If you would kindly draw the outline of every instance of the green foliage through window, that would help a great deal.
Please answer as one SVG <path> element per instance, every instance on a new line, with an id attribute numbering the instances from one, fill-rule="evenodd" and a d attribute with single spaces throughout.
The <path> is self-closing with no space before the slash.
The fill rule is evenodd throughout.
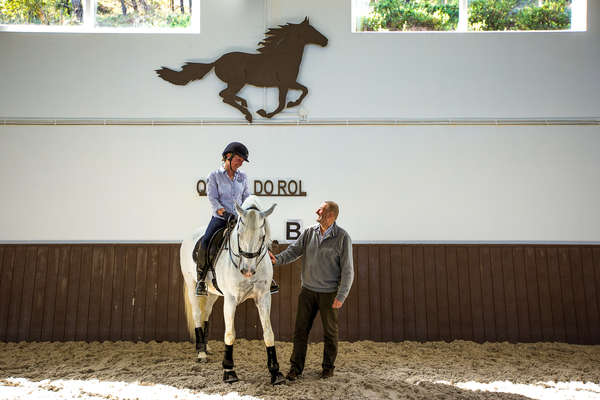
<path id="1" fill-rule="evenodd" d="M 67 0 L 0 0 L 0 24 L 33 24 L 56 25 L 79 25 L 82 21 L 83 10 L 81 2 L 77 0 L 70 2 Z"/>
<path id="2" fill-rule="evenodd" d="M 522 30 L 560 30 L 569 29 L 571 21 L 570 3 L 566 0 L 545 0 L 540 4 L 539 0 L 472 0 L 469 4 L 469 29 L 487 31 Z"/>
<path id="3" fill-rule="evenodd" d="M 468 30 L 473 31 L 541 30 L 566 30 L 571 28 L 571 12 L 572 0 L 468 0 Z M 460 9 L 458 0 L 371 0 L 370 5 L 371 13 L 365 21 L 365 29 L 371 31 L 380 31 L 384 30 L 395 31 L 449 31 L 456 30 L 458 25 Z"/>
<path id="4" fill-rule="evenodd" d="M 429 0 L 415 0 L 411 1 L 399 0 L 379 0 L 374 3 L 373 8 L 373 14 L 367 19 L 367 30 L 395 30 L 410 31 L 429 30 L 442 31 L 455 30 L 458 22 L 458 0 L 443 1 Z"/>
<path id="5" fill-rule="evenodd" d="M 95 25 L 101 27 L 110 27 L 133 28 L 137 27 L 154 28 L 185 28 L 191 26 L 191 0 L 161 0 L 97 0 Z M 14 25 L 19 24 L 29 24 L 63 26 L 82 25 L 84 16 L 83 9 L 85 0 L 0 0 L 0 24 Z M 94 4 L 93 0 L 85 4 Z"/>

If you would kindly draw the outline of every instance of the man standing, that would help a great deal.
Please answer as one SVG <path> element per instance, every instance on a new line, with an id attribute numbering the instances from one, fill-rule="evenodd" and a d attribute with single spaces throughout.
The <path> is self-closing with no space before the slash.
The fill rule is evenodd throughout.
<path id="1" fill-rule="evenodd" d="M 354 277 L 351 239 L 347 232 L 338 226 L 335 222 L 339 213 L 339 206 L 334 201 L 326 201 L 316 210 L 318 224 L 310 227 L 303 232 L 298 239 L 284 251 L 276 256 L 270 255 L 273 265 L 288 264 L 303 256 L 301 276 L 302 280 L 302 288 L 299 296 L 293 341 L 293 351 L 290 359 L 291 367 L 286 377 L 290 382 L 300 377 L 304 368 L 309 333 L 317 313 L 320 312 L 324 331 L 324 350 L 321 377 L 323 379 L 333 376 L 334 367 L 338 345 L 338 311 L 349 293 Z"/>

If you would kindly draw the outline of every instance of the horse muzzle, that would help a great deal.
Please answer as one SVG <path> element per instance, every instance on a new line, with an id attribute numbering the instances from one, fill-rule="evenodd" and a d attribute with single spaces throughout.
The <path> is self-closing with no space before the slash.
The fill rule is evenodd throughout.
<path id="1" fill-rule="evenodd" d="M 256 271 L 252 271 L 247 269 L 243 269 L 240 271 L 244 277 L 248 279 L 255 275 Z"/>

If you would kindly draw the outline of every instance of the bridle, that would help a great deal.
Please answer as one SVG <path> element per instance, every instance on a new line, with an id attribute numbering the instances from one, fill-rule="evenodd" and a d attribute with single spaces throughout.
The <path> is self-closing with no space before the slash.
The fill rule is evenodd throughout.
<path id="1" fill-rule="evenodd" d="M 231 241 L 231 235 L 229 235 L 228 242 L 228 249 L 230 258 L 236 269 L 240 270 L 240 266 L 235 262 L 233 256 L 238 257 L 241 262 L 241 258 L 251 259 L 256 258 L 260 256 L 256 264 L 258 265 L 262 260 L 267 253 L 266 251 L 262 252 L 267 248 L 264 245 L 266 234 L 262 236 L 260 244 L 258 251 L 254 252 L 247 252 L 242 250 L 240 246 L 239 233 L 238 224 L 243 224 L 242 218 L 240 217 L 236 226 L 237 241 L 238 255 L 232 250 Z M 260 211 L 257 207 L 253 206 L 247 209 L 252 210 Z M 263 221 L 263 225 L 259 229 L 263 228 L 265 225 L 265 221 Z M 263 253 L 261 257 L 261 253 Z"/>

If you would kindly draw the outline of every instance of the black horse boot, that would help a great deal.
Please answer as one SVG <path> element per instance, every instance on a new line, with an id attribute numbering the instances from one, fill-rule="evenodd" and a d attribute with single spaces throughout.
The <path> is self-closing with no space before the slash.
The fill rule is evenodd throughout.
<path id="1" fill-rule="evenodd" d="M 278 285 L 274 279 L 273 279 L 270 286 L 270 293 L 273 294 L 278 293 L 280 289 L 279 285 Z"/>
<path id="2" fill-rule="evenodd" d="M 208 295 L 205 280 L 207 273 L 207 267 L 205 264 L 205 256 L 206 250 L 200 246 L 198 250 L 197 257 L 197 281 L 195 291 L 197 296 L 204 296 Z"/>

